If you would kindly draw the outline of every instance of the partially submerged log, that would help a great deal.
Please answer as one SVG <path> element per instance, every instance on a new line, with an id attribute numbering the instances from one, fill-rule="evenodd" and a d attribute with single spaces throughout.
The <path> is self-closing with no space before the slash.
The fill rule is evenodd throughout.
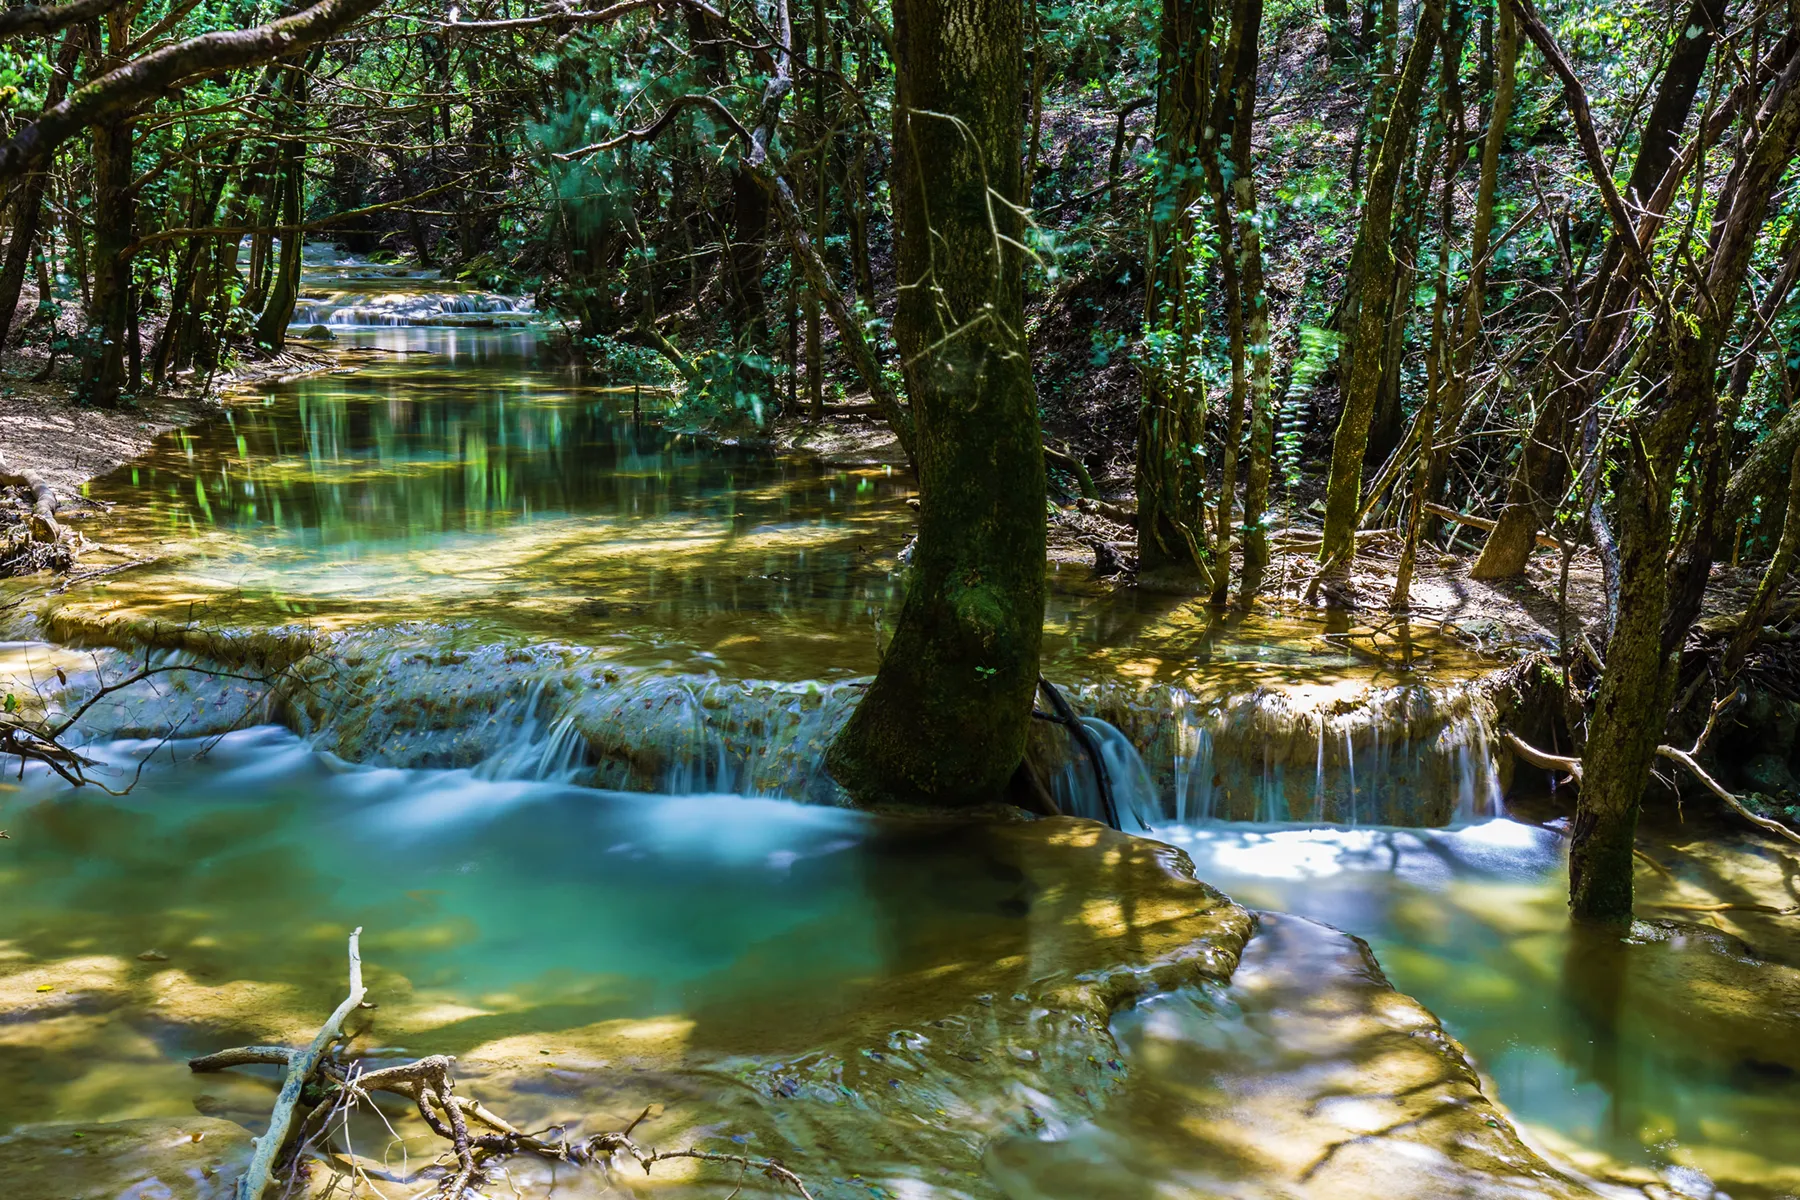
<path id="1" fill-rule="evenodd" d="M 81 535 L 57 521 L 58 498 L 49 483 L 28 468 L 13 468 L 0 454 L 0 489 L 17 489 L 24 499 L 17 507 L 0 504 L 0 577 L 28 574 L 47 569 L 65 571 L 72 567 L 83 547 Z"/>

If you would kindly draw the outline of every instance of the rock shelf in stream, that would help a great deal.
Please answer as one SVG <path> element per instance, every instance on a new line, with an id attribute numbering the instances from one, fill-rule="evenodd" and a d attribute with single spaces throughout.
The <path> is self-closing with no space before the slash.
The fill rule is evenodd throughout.
<path id="1" fill-rule="evenodd" d="M 71 605 L 46 616 L 47 632 L 62 645 L 115 646 L 114 657 L 95 660 L 111 679 L 147 652 L 281 675 L 270 687 L 187 674 L 173 687 L 122 694 L 84 722 L 89 738 L 199 736 L 263 720 L 277 720 L 345 760 L 397 767 L 478 767 L 497 778 L 552 779 L 622 790 L 776 796 L 829 805 L 846 799 L 822 767 L 824 750 L 860 694 L 861 681 L 825 683 L 735 679 L 616 665 L 597 648 L 553 644 L 460 646 L 451 630 L 417 626 L 327 634 L 300 627 L 233 633 L 165 627 Z M 1208 693 L 1170 686 L 1076 685 L 1068 691 L 1079 711 L 1108 723 L 1127 763 L 1115 764 L 1121 807 L 1141 825 L 1211 818 L 1437 826 L 1497 812 L 1505 764 L 1494 757 L 1492 697 L 1481 683 L 1344 687 L 1327 692 L 1261 687 Z M 1061 728 L 1039 722 L 1032 749 L 1069 813 L 1099 817 L 1091 767 Z M 93 686 L 95 665 L 68 675 L 71 697 Z"/>

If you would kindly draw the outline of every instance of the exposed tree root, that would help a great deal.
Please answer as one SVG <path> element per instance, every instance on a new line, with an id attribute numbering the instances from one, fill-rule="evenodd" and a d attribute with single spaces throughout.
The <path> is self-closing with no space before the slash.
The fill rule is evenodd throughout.
<path id="1" fill-rule="evenodd" d="M 487 1168 L 522 1153 L 576 1165 L 605 1164 L 622 1155 L 649 1172 L 656 1162 L 685 1159 L 733 1165 L 745 1173 L 756 1172 L 792 1190 L 804 1200 L 813 1199 L 799 1176 L 776 1160 L 690 1149 L 668 1151 L 646 1148 L 630 1136 L 653 1109 L 645 1110 L 624 1129 L 568 1141 L 558 1131 L 535 1134 L 519 1129 L 472 1098 L 454 1094 L 451 1056 L 433 1055 L 411 1062 L 364 1071 L 361 1061 L 341 1056 L 350 1039 L 342 1027 L 348 1015 L 365 1004 L 358 928 L 348 937 L 349 985 L 347 996 L 304 1050 L 260 1044 L 234 1048 L 191 1060 L 190 1069 L 198 1074 L 246 1065 L 279 1065 L 286 1069 L 268 1128 L 235 1192 L 236 1200 L 259 1200 L 278 1177 L 291 1181 L 307 1157 L 322 1158 L 346 1176 L 361 1179 L 364 1172 L 330 1146 L 331 1137 L 358 1105 L 373 1106 L 372 1093 L 381 1092 L 411 1099 L 424 1123 L 447 1144 L 452 1163 L 431 1191 L 442 1200 L 463 1200 L 476 1195 Z M 472 1123 L 486 1132 L 472 1132 Z"/>

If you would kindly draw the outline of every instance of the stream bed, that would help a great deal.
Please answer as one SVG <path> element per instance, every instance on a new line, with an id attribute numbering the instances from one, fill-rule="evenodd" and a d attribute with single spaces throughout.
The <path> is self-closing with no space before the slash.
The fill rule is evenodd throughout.
<path id="1" fill-rule="evenodd" d="M 109 509 L 87 532 L 142 561 L 52 596 L 42 582 L 0 584 L 24 600 L 1 630 L 0 677 L 52 707 L 143 658 L 289 671 L 280 684 L 211 683 L 181 675 L 93 713 L 88 750 L 119 797 L 25 771 L 0 792 L 0 1162 L 103 1123 L 214 1120 L 222 1138 L 266 1118 L 267 1078 L 190 1075 L 184 1058 L 244 1041 L 304 1041 L 342 995 L 344 934 L 363 926 L 377 1055 L 456 1053 L 482 1100 L 524 1122 L 617 1129 L 648 1104 L 663 1106 L 645 1134 L 666 1145 L 709 1139 L 790 1160 L 820 1197 L 1507 1196 L 1795 1197 L 1800 1180 L 1800 945 L 1770 909 L 1794 904 L 1800 862 L 1728 831 L 1652 822 L 1640 922 L 1623 942 L 1569 930 L 1559 810 L 1508 809 L 1481 679 L 1495 665 L 1430 629 L 1380 641 L 1278 614 L 1222 622 L 1193 602 L 1108 589 L 1069 569 L 1053 574 L 1044 667 L 1106 731 L 1143 838 L 1072 820 L 1020 823 L 871 816 L 841 808 L 817 756 L 869 673 L 899 597 L 911 482 L 889 462 L 830 463 L 682 432 L 666 398 L 545 364 L 531 307 L 403 271 L 313 257 L 299 321 L 329 330 L 341 371 L 263 387 L 89 488 Z M 735 1181 L 671 1172 L 654 1179 L 563 1179 L 558 1194 L 727 1194 Z M 431 1143 L 404 1115 L 360 1134 L 374 1159 Z M 1048 743 L 1064 803 L 1084 812 L 1085 765 Z M 131 1196 L 216 1194 L 203 1170 L 187 1188 Z"/>

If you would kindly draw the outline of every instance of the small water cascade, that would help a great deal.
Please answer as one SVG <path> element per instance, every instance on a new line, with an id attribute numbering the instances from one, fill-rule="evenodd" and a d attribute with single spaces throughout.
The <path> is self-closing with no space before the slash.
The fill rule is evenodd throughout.
<path id="1" fill-rule="evenodd" d="M 1114 773 L 1146 784 L 1134 787 L 1134 818 L 1146 825 L 1215 820 L 1437 826 L 1481 820 L 1498 814 L 1505 781 L 1491 742 L 1492 705 L 1477 686 L 1406 686 L 1368 690 L 1355 701 L 1310 706 L 1294 695 L 1270 690 L 1203 698 L 1178 687 L 1147 692 L 1114 687 L 1073 690 L 1073 703 L 1104 727 L 1109 756 L 1139 755 Z M 1055 778 L 1080 780 L 1079 752 L 1063 748 L 1038 731 L 1038 752 L 1055 761 L 1070 760 Z M 1082 814 L 1099 802 L 1070 783 L 1071 804 Z"/>
<path id="2" fill-rule="evenodd" d="M 476 768 L 484 778 L 575 783 L 617 790 L 677 794 L 734 794 L 840 805 L 847 799 L 823 768 L 826 748 L 861 694 L 859 682 L 783 682 L 620 666 L 598 648 L 561 645 L 431 647 L 442 631 L 415 629 L 322 635 L 312 642 L 305 686 L 282 685 L 273 698 L 248 681 L 183 675 L 178 686 L 134 700 L 129 692 L 87 721 L 93 737 L 152 736 L 175 720 L 186 735 L 203 735 L 272 716 L 342 759 L 395 767 Z M 1478 685 L 1373 687 L 1351 702 L 1308 706 L 1296 695 L 1266 690 L 1203 698 L 1180 688 L 1137 689 L 1091 686 L 1065 689 L 1104 764 L 1121 825 L 1129 831 L 1210 820 L 1423 826 L 1462 824 L 1498 816 L 1507 760 L 1494 752 L 1491 703 Z M 1089 754 L 1055 721 L 1034 722 L 1031 751 L 1062 810 L 1106 821 Z M 233 660 L 274 649 L 291 656 L 304 652 L 295 641 L 276 639 L 266 649 L 215 643 L 213 653 Z M 110 679 L 128 669 L 129 657 L 97 658 Z M 70 672 L 72 690 L 92 685 L 88 672 Z"/>
<path id="3" fill-rule="evenodd" d="M 291 321 L 292 326 L 375 327 L 460 325 L 471 326 L 520 324 L 538 315 L 529 298 L 488 293 L 439 291 L 419 292 L 402 291 L 384 292 L 348 291 L 306 297 L 297 302 Z"/>

